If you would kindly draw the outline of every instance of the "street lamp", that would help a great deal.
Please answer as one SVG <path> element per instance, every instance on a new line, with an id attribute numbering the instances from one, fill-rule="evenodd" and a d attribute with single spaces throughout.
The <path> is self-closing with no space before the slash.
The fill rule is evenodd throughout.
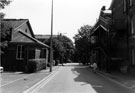
<path id="1" fill-rule="evenodd" d="M 53 56 L 52 43 L 53 30 L 53 0 L 52 1 L 51 14 L 51 31 L 50 44 L 50 48 L 51 46 L 50 51 L 50 72 L 52 72 L 52 66 Z"/>

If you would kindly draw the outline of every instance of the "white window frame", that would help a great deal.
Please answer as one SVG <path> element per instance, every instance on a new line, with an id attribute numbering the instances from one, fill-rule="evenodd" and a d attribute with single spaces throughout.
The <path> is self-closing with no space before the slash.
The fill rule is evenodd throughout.
<path id="1" fill-rule="evenodd" d="M 17 45 L 16 58 L 18 60 L 22 60 L 23 58 L 23 45 Z M 20 47 L 20 52 L 19 50 Z"/>

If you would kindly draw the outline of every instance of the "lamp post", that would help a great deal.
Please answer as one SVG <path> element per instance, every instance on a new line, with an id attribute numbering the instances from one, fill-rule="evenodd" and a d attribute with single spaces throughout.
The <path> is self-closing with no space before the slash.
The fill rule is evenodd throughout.
<path id="1" fill-rule="evenodd" d="M 52 1 L 51 14 L 51 31 L 50 44 L 50 48 L 51 46 L 50 51 L 50 72 L 52 72 L 52 67 L 53 55 L 52 42 L 53 30 L 53 0 Z"/>

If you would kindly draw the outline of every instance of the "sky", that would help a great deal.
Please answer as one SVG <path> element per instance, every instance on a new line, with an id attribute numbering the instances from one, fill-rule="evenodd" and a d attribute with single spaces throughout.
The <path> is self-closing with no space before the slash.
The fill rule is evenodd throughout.
<path id="1" fill-rule="evenodd" d="M 53 0 L 53 34 L 57 35 L 60 33 L 62 33 L 62 35 L 66 35 L 68 37 L 72 40 L 73 40 L 74 35 L 78 33 L 78 29 L 80 29 L 80 27 L 88 24 L 89 25 L 94 26 L 94 25 L 99 17 L 99 15 L 101 7 L 105 5 L 107 9 L 110 6 L 111 0 Z M 41 35 L 51 34 L 51 4 L 52 0 L 12 0 L 12 3 L 3 10 L 1 11 L 4 12 L 6 14 L 5 18 L 22 19 L 29 19 L 31 25 L 33 30 L 34 34 L 43 34 Z"/>

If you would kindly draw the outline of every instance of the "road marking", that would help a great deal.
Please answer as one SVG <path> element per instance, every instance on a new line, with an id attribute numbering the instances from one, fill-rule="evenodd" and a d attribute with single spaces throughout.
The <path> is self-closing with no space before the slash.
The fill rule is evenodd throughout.
<path id="1" fill-rule="evenodd" d="M 51 79 L 55 77 L 58 72 L 62 69 L 62 67 L 57 70 L 51 73 L 51 74 L 44 78 L 40 81 L 34 85 L 30 88 L 23 92 L 24 93 L 36 93 L 36 92 L 40 90 L 38 89 L 40 89 L 48 83 Z"/>
<path id="2" fill-rule="evenodd" d="M 33 73 L 27 76 L 22 77 L 14 80 L 2 85 L 0 83 L 0 87 L 3 87 L 7 85 L 15 82 L 19 80 L 23 79 L 32 75 L 36 73 Z M 15 74 L 18 73 L 20 72 L 15 72 Z M 2 77 L 1 80 L 2 82 Z"/>
<path id="3" fill-rule="evenodd" d="M 34 74 L 29 74 L 31 75 L 25 76 L 23 77 L 9 82 L 0 86 L 1 87 L 5 86 L 12 83 L 25 78 L 30 76 Z"/>

